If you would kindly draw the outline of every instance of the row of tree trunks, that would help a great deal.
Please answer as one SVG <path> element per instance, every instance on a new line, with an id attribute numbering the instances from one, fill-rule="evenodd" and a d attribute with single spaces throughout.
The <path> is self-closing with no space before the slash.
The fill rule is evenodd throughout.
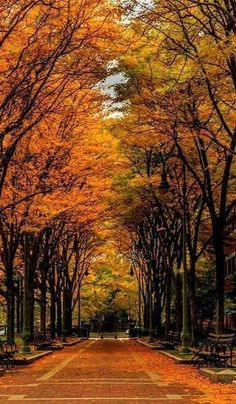
<path id="1" fill-rule="evenodd" d="M 162 321 L 164 318 L 165 327 L 164 332 L 167 337 L 172 325 L 171 322 L 171 302 L 173 297 L 175 304 L 175 315 L 176 331 L 181 335 L 182 325 L 182 281 L 180 271 L 174 277 L 169 270 L 166 275 L 164 303 L 162 308 L 162 298 L 160 294 L 160 289 L 157 282 L 153 293 L 152 316 L 152 327 L 156 334 L 160 336 L 163 334 L 162 325 Z M 149 296 L 142 294 L 142 303 L 143 309 L 142 309 L 144 329 L 148 330 L 150 326 L 150 307 Z M 172 289 L 174 293 L 172 297 Z"/>
<path id="2" fill-rule="evenodd" d="M 62 335 L 63 324 L 62 323 L 62 318 L 64 318 L 65 323 L 64 325 L 67 335 L 72 335 L 72 301 L 69 295 L 66 298 L 66 304 L 64 305 L 65 311 L 62 310 L 63 305 L 62 299 L 64 298 L 62 292 L 56 297 L 54 286 L 51 285 L 48 295 L 46 292 L 47 288 L 43 294 L 43 302 L 42 299 L 42 295 L 39 302 L 40 306 L 40 333 L 42 336 L 46 336 L 47 330 L 47 325 L 50 324 L 50 332 L 51 338 L 55 338 L 55 336 L 61 337 Z M 8 307 L 8 316 L 13 320 L 15 320 L 13 329 L 16 329 L 17 333 L 20 333 L 22 330 L 22 317 L 23 313 L 22 304 L 23 297 L 22 294 L 15 297 L 14 302 L 11 306 L 11 311 Z M 35 323 L 35 307 L 31 307 L 30 306 L 32 303 L 32 295 L 30 295 L 29 300 L 31 302 L 29 306 L 30 309 L 28 313 L 30 322 L 30 325 Z M 34 328 L 30 330 L 33 333 L 30 336 L 33 341 L 35 329 Z M 14 335 L 11 334 L 12 341 L 14 341 Z M 35 304 L 35 298 L 34 300 L 34 306 Z M 49 316 L 46 316 L 48 312 Z M 9 339 L 9 333 L 7 338 Z"/>

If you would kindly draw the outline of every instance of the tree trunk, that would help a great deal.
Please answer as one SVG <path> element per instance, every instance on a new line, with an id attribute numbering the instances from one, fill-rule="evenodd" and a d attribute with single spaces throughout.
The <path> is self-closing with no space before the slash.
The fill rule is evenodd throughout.
<path id="1" fill-rule="evenodd" d="M 7 340 L 13 342 L 14 342 L 14 329 L 15 309 L 15 292 L 13 274 L 13 268 L 11 264 L 8 264 L 6 268 L 6 284 L 7 288 L 6 292 L 7 312 Z"/>
<path id="2" fill-rule="evenodd" d="M 59 293 L 57 297 L 57 336 L 60 337 L 62 336 L 62 306 L 61 297 L 61 293 Z"/>
<path id="3" fill-rule="evenodd" d="M 171 312 L 171 272 L 170 268 L 167 268 L 166 270 L 165 289 L 165 336 L 168 336 L 168 334 L 170 330 Z"/>
<path id="4" fill-rule="evenodd" d="M 149 307 L 147 299 L 147 297 L 144 302 L 144 309 L 143 314 L 144 318 L 143 319 L 144 325 L 144 329 L 146 329 L 147 330 L 149 326 Z"/>
<path id="5" fill-rule="evenodd" d="M 77 313 L 78 315 L 78 326 L 77 324 L 78 332 L 78 336 L 80 336 L 81 332 L 81 292 L 80 294 L 81 290 L 81 284 L 79 284 L 78 287 L 78 301 L 77 305 L 78 309 Z"/>
<path id="6" fill-rule="evenodd" d="M 30 341 L 32 342 L 34 338 L 34 325 L 35 309 L 34 304 L 35 306 L 35 295 L 34 291 L 35 287 L 35 278 L 36 258 L 38 256 L 31 256 L 30 251 L 29 253 L 29 275 L 28 273 L 29 279 L 28 283 L 29 287 L 28 293 L 29 309 L 29 321 Z"/>
<path id="7" fill-rule="evenodd" d="M 180 336 L 182 329 L 182 285 L 180 273 L 179 272 L 176 274 L 175 281 L 175 296 L 176 314 L 176 330 Z"/>
<path id="8" fill-rule="evenodd" d="M 223 237 L 220 237 L 220 233 L 216 234 L 214 230 L 214 234 L 217 236 L 213 242 L 215 253 L 215 260 L 216 282 L 216 319 L 215 330 L 217 334 L 222 334 L 224 331 L 224 288 L 225 278 L 224 273 L 225 261 L 224 252 Z"/>
<path id="9" fill-rule="evenodd" d="M 159 287 L 160 286 L 156 285 L 154 293 L 154 304 L 153 323 L 153 329 L 155 329 L 157 330 L 157 334 L 160 335 L 162 330 L 161 329 L 161 310 L 162 312 L 161 305 L 161 297 Z"/>
<path id="10" fill-rule="evenodd" d="M 20 313 L 21 307 L 20 289 L 20 281 L 18 281 L 18 285 L 17 290 L 15 301 L 16 305 L 16 332 L 19 333 L 21 332 L 21 311 Z"/>
<path id="11" fill-rule="evenodd" d="M 191 340 L 194 341 L 195 339 L 196 332 L 197 328 L 197 312 L 196 293 L 196 263 L 195 261 L 191 259 L 190 262 L 189 282 L 189 288 L 190 304 L 190 308 L 191 322 L 190 320 L 191 328 Z"/>
<path id="12" fill-rule="evenodd" d="M 20 329 L 21 333 L 23 329 L 23 310 L 24 312 L 23 307 L 23 280 L 21 277 L 20 284 Z"/>
<path id="13" fill-rule="evenodd" d="M 65 303 L 64 308 L 63 317 L 65 324 L 64 324 L 66 332 L 66 335 L 72 335 L 72 298 L 70 294 L 71 293 L 66 293 L 65 296 Z"/>
<path id="14" fill-rule="evenodd" d="M 45 338 L 46 334 L 46 287 L 47 289 L 46 280 L 46 274 L 44 265 L 42 265 L 41 272 L 41 287 L 40 306 L 40 331 L 43 337 L 44 336 Z"/>
<path id="15" fill-rule="evenodd" d="M 157 335 L 161 335 L 162 330 L 161 327 L 161 303 L 159 294 L 158 292 L 158 296 L 159 297 L 155 298 L 154 304 L 154 308 L 153 325 L 153 329 L 154 327 L 157 331 Z"/>
<path id="16" fill-rule="evenodd" d="M 55 290 L 51 291 L 51 297 L 50 314 L 51 331 L 51 338 L 54 339 L 55 337 L 55 322 L 56 318 L 55 301 L 55 295 L 54 291 Z"/>
<path id="17" fill-rule="evenodd" d="M 34 337 L 34 317 L 35 313 L 34 306 L 35 299 L 34 294 L 34 289 L 29 288 L 29 310 L 30 328 L 30 341 L 33 341 Z"/>
<path id="18" fill-rule="evenodd" d="M 49 279 L 50 285 L 50 295 L 51 299 L 50 310 L 50 314 L 51 332 L 51 338 L 55 338 L 56 330 L 55 331 L 56 324 L 55 326 L 56 318 L 56 309 L 55 305 L 56 305 L 55 286 L 55 268 L 54 264 L 52 264 L 51 271 L 51 275 Z"/>
<path id="19" fill-rule="evenodd" d="M 14 342 L 14 329 L 15 311 L 15 304 L 14 289 L 8 289 L 7 292 L 7 340 L 13 342 Z"/>
<path id="20" fill-rule="evenodd" d="M 30 337 L 30 341 L 33 341 L 34 337 L 34 303 L 35 299 L 34 294 L 34 275 L 30 269 L 29 280 L 29 289 L 28 294 L 29 308 L 29 325 Z"/>

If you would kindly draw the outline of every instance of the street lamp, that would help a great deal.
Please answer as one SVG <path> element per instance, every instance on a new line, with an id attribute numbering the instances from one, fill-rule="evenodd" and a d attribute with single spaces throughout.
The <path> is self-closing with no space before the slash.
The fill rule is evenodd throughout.
<path id="1" fill-rule="evenodd" d="M 138 317 L 139 333 L 139 337 L 141 337 L 141 271 L 139 267 L 138 272 L 138 278 L 137 276 L 138 284 Z M 133 265 L 131 265 L 130 270 L 130 276 L 133 277 L 134 275 L 134 270 Z"/>
<path id="2" fill-rule="evenodd" d="M 190 335 L 189 330 L 188 299 L 188 295 L 187 274 L 188 276 L 187 267 L 187 249 L 186 218 L 186 167 L 183 161 L 183 223 L 182 236 L 183 258 L 183 321 L 181 337 L 181 352 L 184 354 L 189 353 L 189 347 Z"/>
<path id="3" fill-rule="evenodd" d="M 183 320 L 181 336 L 181 353 L 185 354 L 189 352 L 189 342 L 190 340 L 188 310 L 188 293 L 187 274 L 188 276 L 187 267 L 187 249 L 186 218 L 186 167 L 183 161 L 183 200 L 182 223 L 182 243 L 183 265 L 183 308 L 182 314 Z M 165 171 L 163 170 L 161 177 L 161 181 L 159 187 L 160 192 L 164 193 L 168 192 L 170 187 L 167 178 Z"/>
<path id="4" fill-rule="evenodd" d="M 19 273 L 15 276 L 14 281 L 15 281 L 14 285 L 16 293 L 16 300 L 15 298 L 16 304 L 16 332 L 19 333 L 20 333 L 21 329 L 21 307 L 21 293 L 22 289 L 21 286 L 22 278 L 20 274 Z"/>
<path id="5" fill-rule="evenodd" d="M 67 285 L 66 280 L 66 275 L 65 273 L 66 269 L 65 264 L 63 258 L 59 258 L 59 265 L 61 269 L 62 279 L 63 300 L 63 313 L 62 320 L 63 318 L 62 329 L 62 342 L 66 342 L 67 331 L 66 326 L 66 314 L 67 310 L 66 301 L 66 289 Z"/>
<path id="6" fill-rule="evenodd" d="M 81 290 L 81 281 L 79 281 L 78 286 L 78 337 L 80 337 L 81 329 L 80 331 L 81 325 L 81 298 L 80 294 Z"/>
<path id="7" fill-rule="evenodd" d="M 162 194 L 163 192 L 163 194 L 168 192 L 170 187 L 169 183 L 168 182 L 166 171 L 165 171 L 163 167 L 163 170 L 161 174 L 161 180 L 159 185 L 158 188 L 159 189 Z"/>
<path id="8" fill-rule="evenodd" d="M 81 289 L 83 276 L 89 276 L 89 272 L 88 268 L 86 268 L 84 273 L 80 280 L 79 279 L 78 286 L 78 335 L 80 338 L 81 330 Z"/>
<path id="9" fill-rule="evenodd" d="M 130 270 L 130 276 L 133 277 L 134 275 L 134 270 L 133 265 L 131 265 Z"/>
<path id="10" fill-rule="evenodd" d="M 149 340 L 147 341 L 152 342 L 153 342 L 152 330 L 153 324 L 153 310 L 152 293 L 152 276 L 151 265 L 150 258 L 147 263 L 148 265 L 148 287 L 149 305 Z"/>
<path id="11" fill-rule="evenodd" d="M 23 304 L 23 318 L 22 339 L 22 347 L 21 352 L 24 353 L 31 353 L 31 349 L 29 344 L 30 334 L 30 328 L 29 307 L 29 244 L 28 235 L 26 231 L 24 234 L 24 278 L 23 282 L 24 282 Z"/>
<path id="12" fill-rule="evenodd" d="M 148 332 L 149 336 L 149 340 L 150 342 L 153 341 L 152 334 L 152 323 L 153 317 L 152 319 L 153 312 L 152 314 L 153 309 L 152 294 L 152 279 L 151 262 L 150 258 L 148 259 L 146 259 L 147 269 L 147 280 L 146 284 L 147 288 L 148 306 L 149 322 L 148 321 L 149 330 Z M 142 245 L 141 240 L 139 240 L 137 245 L 137 249 L 141 251 L 142 251 Z"/>

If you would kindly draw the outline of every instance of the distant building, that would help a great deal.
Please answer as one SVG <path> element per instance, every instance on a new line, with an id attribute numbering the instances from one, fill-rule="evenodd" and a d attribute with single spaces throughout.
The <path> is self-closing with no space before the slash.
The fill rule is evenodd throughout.
<path id="1" fill-rule="evenodd" d="M 226 255 L 225 260 L 225 292 L 227 293 L 236 292 L 236 250 L 230 254 Z"/>

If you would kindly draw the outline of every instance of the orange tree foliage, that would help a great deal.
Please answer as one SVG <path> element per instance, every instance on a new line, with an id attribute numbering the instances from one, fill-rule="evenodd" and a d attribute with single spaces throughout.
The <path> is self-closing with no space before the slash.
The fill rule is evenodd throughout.
<path id="1" fill-rule="evenodd" d="M 0 185 L 2 189 L 9 164 L 21 139 L 43 120 L 48 119 L 54 112 L 58 113 L 63 106 L 63 101 L 71 97 L 71 102 L 76 99 L 78 92 L 87 91 L 103 78 L 106 70 L 106 62 L 114 56 L 114 48 L 106 46 L 106 41 L 114 40 L 115 36 L 113 16 L 116 11 L 105 1 L 61 1 L 55 0 L 48 2 L 30 0 L 32 1 L 6 2 L 2 1 L 0 5 L 1 25 L 0 51 L 1 55 L 1 66 L 0 77 L 2 89 L 0 103 L 1 169 L 1 178 Z"/>
<path id="2" fill-rule="evenodd" d="M 132 13 L 132 1 L 127 6 L 129 14 L 119 24 L 114 21 L 122 16 L 113 4 L 103 0 L 54 0 L 47 2 L 38 0 L 12 1 L 0 2 L 1 25 L 0 46 L 1 65 L 0 126 L 0 180 L 1 202 L 0 232 L 3 255 L 3 271 L 6 281 L 2 289 L 11 309 L 7 318 L 13 318 L 14 275 L 18 266 L 22 269 L 24 258 L 22 232 L 30 233 L 32 278 L 32 289 L 39 279 L 42 308 L 41 325 L 45 330 L 45 289 L 49 283 L 49 271 L 58 278 L 57 293 L 64 293 L 61 283 L 63 277 L 61 263 L 66 269 L 68 299 L 70 310 L 78 300 L 78 288 L 96 246 L 110 235 L 108 228 L 112 223 L 116 241 L 129 259 L 142 269 L 144 280 L 143 294 L 147 291 L 150 272 L 155 284 L 156 301 L 159 324 L 163 304 L 169 317 L 173 280 L 178 291 L 179 273 L 174 273 L 181 263 L 181 241 L 184 179 L 183 166 L 187 174 L 187 241 L 190 258 L 190 294 L 192 319 L 196 313 L 196 264 L 210 242 L 214 252 L 216 272 L 216 310 L 218 331 L 222 328 L 224 303 L 224 250 L 225 234 L 235 206 L 235 85 L 236 81 L 235 44 L 235 16 L 231 5 L 224 0 L 220 7 L 217 2 L 207 1 L 201 4 L 194 0 L 161 0 L 150 5 L 134 3 Z M 105 117 L 107 111 L 106 96 L 101 91 L 102 83 L 114 65 L 128 81 L 117 87 L 117 100 L 124 103 L 121 119 Z M 170 196 L 161 197 L 158 186 L 165 175 L 172 182 Z M 81 246 L 88 245 L 88 260 L 79 266 L 78 241 L 83 234 Z M 52 299 L 56 288 L 49 286 Z M 163 234 L 156 230 L 161 227 L 166 228 Z"/>
<path id="3" fill-rule="evenodd" d="M 113 15 L 120 16 L 116 8 L 106 1 L 32 1 L 18 1 L 0 2 L 1 26 L 0 51 L 2 63 L 0 73 L 2 91 L 0 98 L 0 122 L 1 156 L 0 180 L 1 196 L 1 237 L 3 281 L 1 291 L 7 301 L 9 309 L 7 314 L 9 335 L 10 340 L 14 331 L 14 298 L 15 292 L 14 277 L 20 275 L 26 259 L 23 253 L 24 241 L 22 237 L 23 231 L 31 235 L 28 240 L 30 251 L 30 307 L 33 320 L 34 299 L 40 294 L 42 328 L 45 328 L 45 309 L 46 289 L 50 283 L 50 294 L 54 293 L 50 280 L 57 265 L 57 292 L 61 293 L 61 272 L 54 254 L 63 256 L 63 249 L 67 242 L 73 242 L 85 227 L 88 235 L 95 231 L 93 227 L 95 222 L 103 217 L 106 207 L 103 201 L 103 194 L 107 192 L 110 183 L 106 173 L 112 163 L 110 156 L 110 138 L 102 123 L 101 108 L 105 99 L 98 86 L 108 73 L 108 62 L 115 57 L 118 47 L 115 40 L 119 31 Z M 78 253 L 72 248 L 74 264 L 78 266 Z M 71 279 L 68 272 L 67 281 Z M 39 289 L 35 295 L 34 288 Z"/>
<path id="4" fill-rule="evenodd" d="M 124 200 L 132 202 L 133 216 L 128 217 L 129 223 L 135 223 L 139 214 L 141 222 L 145 215 L 143 208 L 156 205 L 162 223 L 168 232 L 170 228 L 162 214 L 163 202 L 168 211 L 180 215 L 183 203 L 183 164 L 187 173 L 187 192 L 188 246 L 190 257 L 192 279 L 190 285 L 193 292 L 196 263 L 210 236 L 215 257 L 216 289 L 216 325 L 218 331 L 223 328 L 224 296 L 224 251 L 225 235 L 235 207 L 235 152 L 236 141 L 235 114 L 235 21 L 233 8 L 227 1 L 221 6 L 212 1 L 201 3 L 192 0 L 168 2 L 161 1 L 152 5 L 140 4 L 136 9 L 130 24 L 131 30 L 127 29 L 126 34 L 130 44 L 129 51 L 120 57 L 120 66 L 127 80 L 127 84 L 118 86 L 118 101 L 125 101 L 124 116 L 117 125 L 120 129 L 124 153 L 128 158 L 131 171 L 121 179 L 120 184 L 129 187 Z M 159 194 L 158 187 L 163 170 L 169 177 L 172 187 L 171 196 L 163 201 Z M 199 228 L 201 228 L 203 244 L 199 243 Z M 128 13 L 132 7 L 132 1 L 127 7 Z"/>

